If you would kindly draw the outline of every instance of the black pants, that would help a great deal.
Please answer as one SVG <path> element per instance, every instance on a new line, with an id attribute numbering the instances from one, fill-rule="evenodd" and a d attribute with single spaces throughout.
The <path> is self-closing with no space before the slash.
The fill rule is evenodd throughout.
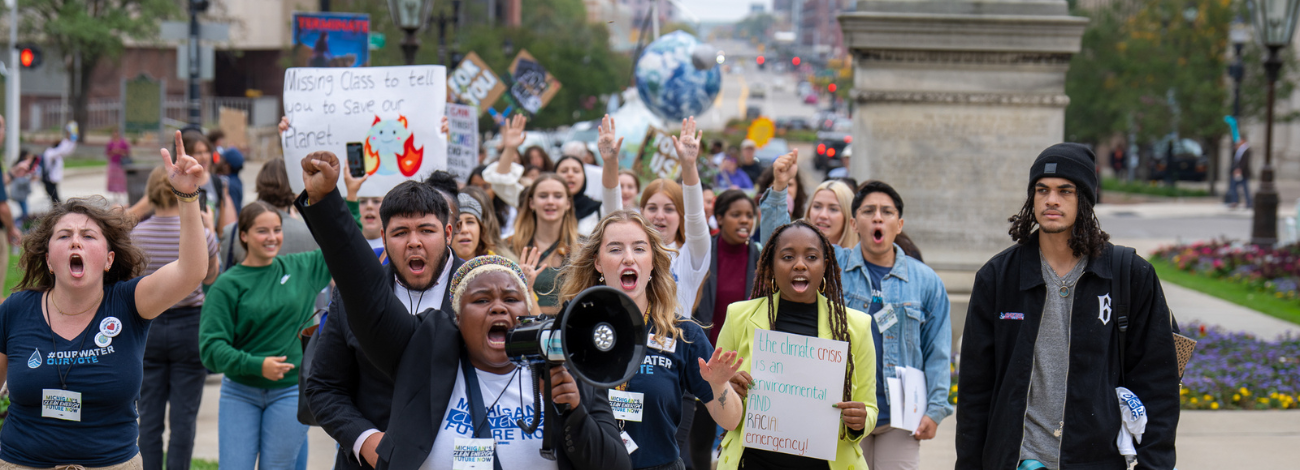
<path id="1" fill-rule="evenodd" d="M 170 432 L 166 466 L 167 470 L 186 470 L 190 468 L 195 436 L 196 422 L 207 372 L 200 360 L 198 343 L 199 335 L 200 307 L 170 309 L 152 321 L 144 355 L 144 373 L 138 407 L 140 418 L 139 445 L 144 470 L 161 470 L 163 466 L 163 442 L 164 418 L 170 401 L 171 409 L 169 422 Z"/>
<path id="2" fill-rule="evenodd" d="M 705 406 L 697 402 L 694 408 L 694 417 L 689 436 L 689 457 L 693 470 L 707 470 L 712 469 L 712 457 L 715 449 L 714 444 L 718 435 L 716 423 Z"/>
<path id="3" fill-rule="evenodd" d="M 693 470 L 692 461 L 690 455 L 690 435 L 693 424 L 697 402 L 693 395 L 688 393 L 683 397 L 682 410 L 682 415 L 677 430 L 675 438 L 679 451 L 679 456 L 685 470 Z M 707 466 L 704 470 L 709 470 Z"/>
<path id="4" fill-rule="evenodd" d="M 52 204 L 57 204 L 62 203 L 58 193 L 58 183 L 47 181 L 43 181 L 44 188 L 48 195 L 50 199 Z"/>

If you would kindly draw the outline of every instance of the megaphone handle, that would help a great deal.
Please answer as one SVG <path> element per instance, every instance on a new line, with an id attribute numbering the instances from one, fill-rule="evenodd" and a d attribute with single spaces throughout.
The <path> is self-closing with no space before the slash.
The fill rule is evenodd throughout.
<path id="1" fill-rule="evenodd" d="M 544 423 L 542 444 L 539 452 L 543 458 L 553 461 L 557 459 L 553 445 L 558 439 L 557 434 L 560 428 L 557 415 L 551 405 L 553 403 L 552 384 L 550 373 L 551 365 L 545 362 L 532 364 L 534 376 L 542 375 L 544 400 L 539 408 L 542 410 Z"/>

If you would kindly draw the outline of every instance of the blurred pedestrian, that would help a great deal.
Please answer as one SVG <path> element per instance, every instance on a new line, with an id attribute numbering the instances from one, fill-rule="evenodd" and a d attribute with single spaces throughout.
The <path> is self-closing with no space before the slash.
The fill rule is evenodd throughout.
<path id="1" fill-rule="evenodd" d="M 243 205 L 244 188 L 240 174 L 245 164 L 245 157 L 238 147 L 231 146 L 227 147 L 224 132 L 218 129 L 211 131 L 208 135 L 208 139 L 214 147 L 215 155 L 219 155 L 220 161 L 227 167 L 226 181 L 229 187 L 229 193 L 236 215 Z"/>
<path id="2" fill-rule="evenodd" d="M 1240 134 L 1241 138 L 1234 147 L 1233 160 L 1230 166 L 1230 181 L 1228 191 L 1225 195 L 1225 200 L 1230 208 L 1237 208 L 1240 200 L 1239 194 L 1244 195 L 1246 209 L 1254 208 L 1249 182 L 1252 176 L 1251 158 L 1252 152 L 1244 132 Z"/>
<path id="3" fill-rule="evenodd" d="M 40 161 L 40 176 L 46 192 L 52 204 L 57 204 L 61 202 L 58 185 L 63 180 L 64 159 L 69 156 L 76 150 L 77 144 L 76 137 L 73 133 L 75 122 L 64 128 L 62 140 L 56 145 L 45 150 Z"/>
<path id="4" fill-rule="evenodd" d="M 126 203 L 127 194 L 127 185 L 126 176 L 123 164 L 130 160 L 130 145 L 122 135 L 120 129 L 115 128 L 112 133 L 112 137 L 106 146 L 105 150 L 108 162 L 106 174 L 107 180 L 107 191 L 114 200 L 121 196 L 122 203 Z"/>

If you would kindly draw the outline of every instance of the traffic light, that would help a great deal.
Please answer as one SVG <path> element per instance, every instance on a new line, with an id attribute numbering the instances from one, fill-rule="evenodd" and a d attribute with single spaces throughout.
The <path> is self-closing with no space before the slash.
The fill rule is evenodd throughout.
<path id="1" fill-rule="evenodd" d="M 801 60 L 800 58 L 796 56 L 791 60 L 792 64 L 792 65 L 796 66 L 800 65 Z"/>
<path id="2" fill-rule="evenodd" d="M 829 84 L 827 88 L 828 92 L 833 93 L 835 93 L 837 88 L 836 84 L 832 83 L 830 84 Z"/>
<path id="3" fill-rule="evenodd" d="M 758 56 L 756 59 L 757 64 L 760 65 L 764 65 L 765 61 L 765 57 L 763 56 Z"/>
<path id="4" fill-rule="evenodd" d="M 39 47 L 31 44 L 17 44 L 19 51 L 19 65 L 25 69 L 33 69 L 39 67 L 43 61 L 43 55 Z"/>

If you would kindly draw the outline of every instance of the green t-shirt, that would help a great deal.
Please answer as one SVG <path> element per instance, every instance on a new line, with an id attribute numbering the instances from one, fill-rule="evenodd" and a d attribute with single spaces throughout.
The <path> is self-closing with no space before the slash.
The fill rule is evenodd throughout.
<path id="1" fill-rule="evenodd" d="M 200 351 L 203 364 L 212 371 L 222 373 L 237 383 L 267 389 L 282 388 L 297 384 L 299 367 L 302 361 L 302 351 L 297 329 L 312 315 L 317 294 L 329 284 L 331 277 L 321 251 L 316 251 L 278 256 L 266 267 L 234 266 L 219 277 L 207 293 L 200 321 Z M 296 366 L 279 381 L 271 381 L 262 376 L 262 364 L 265 357 L 287 356 L 287 361 Z"/>

